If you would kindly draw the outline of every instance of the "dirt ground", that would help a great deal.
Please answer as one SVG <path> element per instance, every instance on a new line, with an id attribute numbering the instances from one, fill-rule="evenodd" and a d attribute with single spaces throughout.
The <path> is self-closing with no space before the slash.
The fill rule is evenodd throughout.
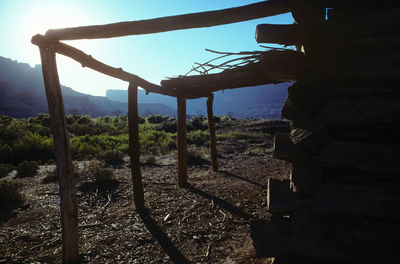
<path id="1" fill-rule="evenodd" d="M 182 188 L 177 185 L 177 168 L 174 154 L 156 157 L 153 163 L 142 166 L 142 173 L 147 211 L 138 215 L 134 208 L 130 169 L 128 162 L 115 170 L 116 183 L 106 189 L 93 188 L 78 190 L 79 212 L 79 230 L 80 236 L 79 247 L 83 263 L 271 263 L 271 259 L 256 257 L 250 236 L 250 221 L 254 219 L 264 219 L 268 217 L 266 207 L 267 191 L 266 186 L 268 177 L 283 179 L 289 176 L 289 164 L 272 158 L 272 140 L 239 140 L 218 142 L 220 172 L 212 172 L 208 156 L 201 162 L 188 168 L 190 186 Z M 58 183 L 42 183 L 42 180 L 55 165 L 43 166 L 35 177 L 22 179 L 24 184 L 23 191 L 26 196 L 26 203 L 20 208 L 0 217 L 0 263 L 61 263 L 61 233 L 59 218 Z M 259 131 L 265 129 L 265 123 L 255 124 L 240 129 L 244 130 Z M 77 185 L 86 179 L 77 179 Z"/>

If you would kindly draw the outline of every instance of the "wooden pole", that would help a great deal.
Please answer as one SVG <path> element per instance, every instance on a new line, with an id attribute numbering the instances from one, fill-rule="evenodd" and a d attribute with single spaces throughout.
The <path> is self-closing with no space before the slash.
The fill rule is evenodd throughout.
<path id="1" fill-rule="evenodd" d="M 178 115 L 177 126 L 177 130 L 178 136 L 177 134 L 178 162 L 178 186 L 182 186 L 186 185 L 188 181 L 187 172 L 187 144 L 186 121 L 186 98 L 182 97 L 177 97 L 177 105 Z"/>
<path id="2" fill-rule="evenodd" d="M 67 127 L 65 117 L 63 101 L 60 86 L 56 63 L 55 50 L 53 45 L 48 47 L 40 47 L 43 75 L 48 105 L 51 121 L 55 150 L 57 166 L 57 172 L 59 180 L 61 218 L 63 252 L 63 262 L 67 264 L 79 262 L 78 237 L 77 203 L 73 172 L 73 168 L 69 143 Z"/>
<path id="3" fill-rule="evenodd" d="M 129 108 L 128 112 L 129 134 L 129 148 L 130 154 L 131 172 L 133 185 L 134 201 L 137 211 L 141 211 L 145 209 L 144 202 L 144 193 L 143 189 L 141 172 L 140 167 L 140 151 L 139 134 L 139 130 L 138 126 L 139 124 L 138 107 L 137 96 L 138 86 L 130 83 L 128 90 L 128 100 Z"/>
<path id="4" fill-rule="evenodd" d="M 214 95 L 210 94 L 207 100 L 207 109 L 208 121 L 210 137 L 210 147 L 211 153 L 212 165 L 213 171 L 218 171 L 217 153 L 216 148 L 216 136 L 214 122 L 213 107 L 213 103 Z"/>
<path id="5" fill-rule="evenodd" d="M 270 0 L 244 6 L 212 11 L 172 16 L 153 19 L 127 22 L 123 22 L 104 25 L 77 27 L 73 28 L 55 29 L 47 31 L 46 35 L 54 39 L 61 40 L 86 39 L 103 38 L 107 38 L 131 35 L 147 34 L 170 31 L 182 29 L 208 27 L 245 21 L 265 17 L 272 16 L 285 13 L 290 12 L 290 5 L 288 0 Z"/>

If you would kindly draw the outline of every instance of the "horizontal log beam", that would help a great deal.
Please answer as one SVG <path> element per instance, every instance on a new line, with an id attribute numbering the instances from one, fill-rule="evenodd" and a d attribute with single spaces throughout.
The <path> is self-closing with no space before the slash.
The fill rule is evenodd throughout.
<path id="1" fill-rule="evenodd" d="M 397 158 L 400 154 L 399 145 L 385 145 L 366 143 L 349 142 L 334 140 L 332 140 L 332 143 L 327 147 L 316 150 L 315 154 L 311 154 L 309 157 L 312 163 L 322 168 L 338 168 L 351 169 L 364 172 L 378 173 L 392 175 L 399 175 L 400 171 L 397 165 Z M 277 133 L 275 137 L 273 157 L 275 158 L 294 162 L 303 160 L 306 152 L 302 151 L 298 146 L 294 144 L 290 138 L 289 134 L 281 133 Z M 374 160 L 371 161 L 370 157 L 374 157 Z"/>
<path id="2" fill-rule="evenodd" d="M 360 52 L 360 47 L 366 49 L 380 49 L 385 51 L 390 50 L 397 50 L 399 37 L 390 33 L 399 29 L 400 25 L 400 19 L 395 15 L 399 13 L 399 8 L 388 9 L 373 11 L 367 13 L 358 14 L 325 21 L 323 23 L 315 24 L 311 28 L 309 24 L 305 29 L 302 25 L 292 24 L 281 25 L 271 24 L 259 24 L 256 28 L 256 41 L 259 43 L 275 43 L 285 45 L 292 45 L 304 43 L 308 33 L 318 37 L 318 42 L 322 42 L 326 49 L 332 50 L 336 50 L 340 53 L 346 52 L 343 48 L 351 48 Z"/>
<path id="3" fill-rule="evenodd" d="M 264 56 L 260 62 L 214 74 L 188 76 L 161 81 L 161 86 L 166 89 L 173 89 L 182 94 L 188 95 L 188 98 L 195 97 L 202 97 L 216 91 L 243 87 L 292 81 L 297 80 L 299 73 L 303 71 L 307 65 L 303 54 L 296 52 L 276 52 L 274 51 Z"/>
<path id="4" fill-rule="evenodd" d="M 60 29 L 54 29 L 47 31 L 46 36 L 59 40 L 89 39 L 102 38 L 108 38 L 132 35 L 149 34 L 176 30 L 194 28 L 208 27 L 239 22 L 286 13 L 290 12 L 288 0 L 270 0 L 244 6 L 213 11 L 195 13 L 144 20 L 93 26 L 88 26 Z"/>
<path id="5" fill-rule="evenodd" d="M 176 96 L 175 91 L 168 91 L 160 86 L 149 82 L 143 79 L 138 76 L 125 71 L 121 68 L 115 68 L 105 64 L 95 59 L 91 56 L 78 49 L 58 41 L 53 41 L 42 35 L 38 34 L 33 37 L 32 38 L 31 42 L 36 45 L 42 47 L 50 46 L 54 46 L 57 53 L 61 54 L 70 58 L 80 63 L 83 67 L 87 67 L 104 74 L 130 83 L 134 84 L 143 88 L 148 92 L 152 92 L 172 96 Z"/>

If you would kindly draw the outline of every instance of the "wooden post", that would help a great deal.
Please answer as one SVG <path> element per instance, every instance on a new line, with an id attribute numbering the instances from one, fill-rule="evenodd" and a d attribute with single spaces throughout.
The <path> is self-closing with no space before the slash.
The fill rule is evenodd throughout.
<path id="1" fill-rule="evenodd" d="M 218 171 L 217 153 L 216 148 L 216 138 L 214 122 L 213 107 L 213 103 L 214 95 L 210 94 L 207 100 L 207 109 L 208 121 L 210 137 L 210 147 L 211 153 L 212 165 L 213 171 Z"/>
<path id="2" fill-rule="evenodd" d="M 131 82 L 128 89 L 128 100 L 129 108 L 128 112 L 129 134 L 129 147 L 130 155 L 131 173 L 133 186 L 134 200 L 135 205 L 137 211 L 141 211 L 145 209 L 144 202 L 144 194 L 140 166 L 140 152 L 139 133 L 139 129 L 138 127 L 139 123 L 138 108 L 137 95 L 138 87 Z"/>
<path id="3" fill-rule="evenodd" d="M 73 168 L 69 143 L 67 127 L 65 117 L 63 101 L 60 86 L 56 63 L 55 50 L 53 46 L 47 47 L 40 47 L 43 75 L 48 105 L 51 121 L 57 165 L 57 172 L 59 180 L 61 218 L 63 250 L 63 262 L 67 264 L 74 263 L 79 263 L 78 237 L 77 204 L 76 193 L 73 174 Z"/>
<path id="4" fill-rule="evenodd" d="M 178 112 L 177 129 L 177 134 L 178 162 L 178 185 L 183 186 L 187 184 L 187 144 L 186 121 L 186 99 L 183 97 L 177 97 L 177 108 Z"/>

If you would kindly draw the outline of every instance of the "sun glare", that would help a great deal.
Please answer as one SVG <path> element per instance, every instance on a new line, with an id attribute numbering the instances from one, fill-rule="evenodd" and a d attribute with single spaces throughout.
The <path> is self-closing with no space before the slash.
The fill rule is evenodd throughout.
<path id="1" fill-rule="evenodd" d="M 72 7 L 65 4 L 61 4 L 56 2 L 45 6 L 35 6 L 36 11 L 32 13 L 27 32 L 31 35 L 38 33 L 43 34 L 49 29 L 79 26 L 83 24 L 83 22 L 80 16 L 79 11 Z"/>

